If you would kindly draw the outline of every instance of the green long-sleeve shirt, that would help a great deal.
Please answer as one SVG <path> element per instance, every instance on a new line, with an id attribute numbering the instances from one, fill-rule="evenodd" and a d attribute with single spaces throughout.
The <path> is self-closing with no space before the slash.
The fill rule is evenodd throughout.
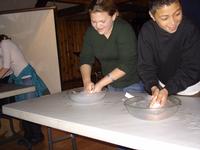
<path id="1" fill-rule="evenodd" d="M 117 80 L 111 84 L 113 87 L 122 88 L 126 87 L 136 82 L 138 82 L 138 77 L 136 71 L 137 54 L 136 53 L 136 38 L 135 33 L 130 25 L 125 21 L 119 18 L 117 18 L 114 23 L 112 31 L 110 37 L 107 39 L 104 35 L 100 35 L 92 26 L 88 28 L 88 29 L 85 34 L 84 39 L 84 43 L 81 52 L 80 57 L 80 61 L 81 65 L 86 64 L 90 64 L 90 65 L 94 62 L 95 56 L 100 62 L 102 67 L 102 71 L 103 75 L 110 73 L 113 69 L 118 68 L 126 73 L 126 75 L 121 78 Z"/>

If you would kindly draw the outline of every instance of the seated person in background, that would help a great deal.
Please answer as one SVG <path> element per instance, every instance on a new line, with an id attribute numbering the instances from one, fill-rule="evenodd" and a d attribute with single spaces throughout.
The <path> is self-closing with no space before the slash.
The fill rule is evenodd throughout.
<path id="1" fill-rule="evenodd" d="M 8 83 L 8 80 L 10 76 L 13 72 L 10 70 L 6 72 L 0 79 L 0 83 Z M 0 53 L 0 70 L 3 66 L 3 61 Z M 0 52 L 1 52 L 1 51 L 0 50 Z"/>
<path id="2" fill-rule="evenodd" d="M 0 56 L 2 60 L 2 66 L 0 69 L 0 78 L 3 78 L 10 70 L 14 73 L 10 75 L 9 82 L 12 83 L 19 85 L 34 85 L 36 89 L 36 91 L 31 93 L 23 94 L 16 96 L 15 97 L 15 101 L 19 101 L 26 100 L 32 98 L 41 96 L 48 92 L 48 89 L 32 67 L 26 60 L 23 55 L 20 49 L 7 35 L 1 34 L 0 37 Z M 39 142 L 43 140 L 44 136 L 41 130 L 41 126 L 37 124 L 26 121 L 22 121 L 22 126 L 24 130 L 24 138 L 29 141 L 29 142 L 34 144 Z"/>
<path id="3" fill-rule="evenodd" d="M 138 70 L 139 74 L 143 81 L 145 85 L 146 90 L 152 95 L 152 99 L 151 106 L 158 102 L 162 106 L 166 103 L 167 97 L 172 94 L 189 95 L 193 95 L 197 94 L 200 90 L 200 32 L 198 28 L 189 20 L 182 14 L 182 8 L 181 4 L 179 0 L 149 0 L 149 13 L 152 19 L 144 24 L 139 34 L 138 45 Z"/>
<path id="4" fill-rule="evenodd" d="M 135 33 L 132 28 L 130 24 L 124 20 L 118 17 L 118 11 L 113 1 L 111 0 L 93 0 L 89 7 L 89 13 L 91 21 L 91 26 L 87 30 L 84 37 L 84 43 L 81 51 L 80 58 L 80 62 L 81 64 L 80 69 L 83 81 L 84 89 L 89 92 L 97 92 L 101 91 L 104 87 L 108 85 L 108 91 L 122 91 L 126 92 L 143 91 L 143 84 L 139 80 L 136 70 L 137 66 L 136 65 L 137 58 L 136 51 L 136 38 Z M 95 84 L 91 80 L 91 66 L 94 61 L 96 57 L 101 64 L 104 77 Z"/>
<path id="5" fill-rule="evenodd" d="M 10 126 L 1 119 L 1 118 L 5 117 L 2 114 L 2 106 L 9 103 L 14 102 L 14 97 L 8 97 L 6 98 L 0 99 L 0 138 L 4 138 L 12 136 L 13 134 L 12 129 L 11 131 Z M 3 84 L 7 84 L 10 76 L 12 73 L 12 71 L 8 71 L 3 77 L 4 78 L 0 78 L 0 83 Z M 2 68 L 3 62 L 2 57 L 0 57 L 0 68 Z M 0 85 L 0 86 L 4 86 L 2 85 Z"/>

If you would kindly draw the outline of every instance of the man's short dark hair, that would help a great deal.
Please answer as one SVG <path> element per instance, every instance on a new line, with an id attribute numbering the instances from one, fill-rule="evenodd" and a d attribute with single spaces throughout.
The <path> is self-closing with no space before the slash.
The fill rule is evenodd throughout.
<path id="1" fill-rule="evenodd" d="M 165 5 L 167 5 L 167 6 L 175 2 L 180 2 L 180 0 L 149 0 L 149 11 L 153 14 L 155 14 L 156 10 L 161 7 Z"/>

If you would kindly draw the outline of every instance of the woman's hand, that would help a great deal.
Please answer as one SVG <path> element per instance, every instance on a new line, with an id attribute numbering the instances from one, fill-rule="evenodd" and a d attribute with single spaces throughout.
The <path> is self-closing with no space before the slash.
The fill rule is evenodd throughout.
<path id="1" fill-rule="evenodd" d="M 156 104 L 160 104 L 160 107 L 163 107 L 165 104 L 167 100 L 168 94 L 168 93 L 167 89 L 164 88 L 160 90 L 157 86 L 153 86 L 151 89 L 152 93 L 152 100 L 150 104 L 150 108 L 153 108 Z"/>
<path id="2" fill-rule="evenodd" d="M 95 87 L 93 82 L 87 82 L 85 83 L 84 84 L 84 90 L 87 92 L 92 93 L 94 91 L 94 87 Z"/>
<path id="3" fill-rule="evenodd" d="M 93 92 L 98 92 L 102 91 L 102 88 L 105 87 L 101 85 L 100 82 L 99 82 L 95 84 Z"/>

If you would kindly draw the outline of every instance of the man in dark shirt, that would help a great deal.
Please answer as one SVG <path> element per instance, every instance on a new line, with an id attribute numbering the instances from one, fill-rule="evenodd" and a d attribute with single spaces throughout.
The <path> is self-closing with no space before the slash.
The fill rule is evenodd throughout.
<path id="1" fill-rule="evenodd" d="M 151 106 L 157 103 L 164 105 L 167 99 L 168 95 L 174 94 L 191 95 L 197 94 L 200 90 L 200 33 L 199 29 L 190 22 L 187 18 L 183 16 L 182 12 L 182 8 L 181 4 L 179 0 L 150 0 L 149 5 L 149 13 L 152 19 L 143 25 L 139 35 L 138 42 L 138 70 L 139 74 L 143 81 L 145 85 L 146 90 L 152 95 L 152 99 Z"/>

